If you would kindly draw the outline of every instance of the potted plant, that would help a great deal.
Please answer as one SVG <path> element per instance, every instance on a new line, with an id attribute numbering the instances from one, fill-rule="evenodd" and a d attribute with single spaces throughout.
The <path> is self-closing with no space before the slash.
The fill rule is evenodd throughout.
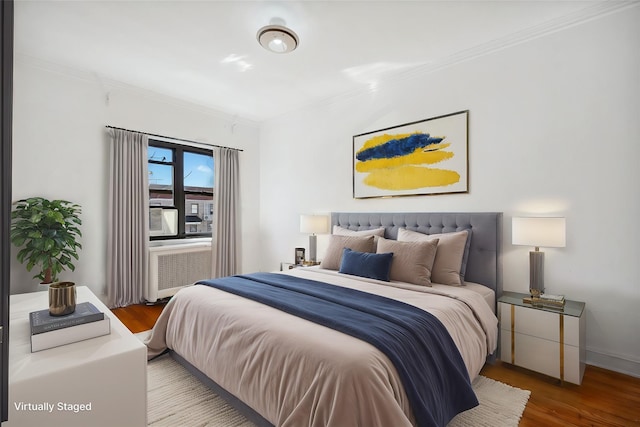
<path id="1" fill-rule="evenodd" d="M 79 227 L 82 223 L 80 217 L 81 209 L 79 205 L 63 200 L 50 200 L 40 197 L 34 197 L 15 202 L 11 217 L 12 221 L 10 237 L 13 244 L 21 248 L 17 255 L 18 262 L 25 263 L 27 271 L 31 271 L 34 267 L 39 266 L 39 273 L 32 277 L 41 279 L 43 284 L 48 284 L 58 280 L 58 274 L 65 269 L 76 270 L 73 262 L 79 258 L 77 250 L 82 247 L 78 240 L 81 235 Z"/>

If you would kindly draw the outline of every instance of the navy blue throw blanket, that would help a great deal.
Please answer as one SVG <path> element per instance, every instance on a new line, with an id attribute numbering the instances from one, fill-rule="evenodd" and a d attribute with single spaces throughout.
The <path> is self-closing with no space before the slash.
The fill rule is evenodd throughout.
<path id="1" fill-rule="evenodd" d="M 197 282 L 262 303 L 347 334 L 372 344 L 387 356 L 395 366 L 403 384 L 417 423 L 421 427 L 446 426 L 455 415 L 478 405 L 464 362 L 452 339 L 443 325 L 436 317 L 414 306 L 388 298 L 326 283 L 273 273 L 255 273 Z"/>

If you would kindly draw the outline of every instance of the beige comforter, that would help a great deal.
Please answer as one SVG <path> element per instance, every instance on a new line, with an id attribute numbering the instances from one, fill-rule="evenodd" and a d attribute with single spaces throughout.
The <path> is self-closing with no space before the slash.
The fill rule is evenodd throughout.
<path id="1" fill-rule="evenodd" d="M 169 302 L 159 318 L 147 343 L 149 359 L 169 348 L 174 350 L 218 384 L 247 404 L 274 425 L 286 427 L 366 426 L 395 427 L 414 425 L 413 415 L 404 390 L 394 366 L 384 354 L 366 342 L 256 302 L 203 285 L 197 285 L 180 290 Z M 459 349 L 472 380 L 478 375 L 487 355 L 495 350 L 497 342 L 497 319 L 481 295 L 463 288 L 436 286 L 428 288 L 408 284 L 380 282 L 313 268 L 290 269 L 286 274 L 332 283 L 397 299 L 429 311 L 443 323 Z"/>

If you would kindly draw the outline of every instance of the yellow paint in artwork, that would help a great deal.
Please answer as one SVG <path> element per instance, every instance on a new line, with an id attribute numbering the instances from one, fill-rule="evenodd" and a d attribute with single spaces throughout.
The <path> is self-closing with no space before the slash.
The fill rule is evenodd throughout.
<path id="1" fill-rule="evenodd" d="M 422 132 L 417 131 L 412 133 L 389 135 L 390 134 L 385 134 L 373 137 L 364 142 L 363 146 L 357 151 L 356 155 L 357 154 L 365 150 L 375 146 L 381 145 L 392 140 L 397 140 L 409 137 L 409 136 L 417 134 L 421 134 Z"/>
<path id="2" fill-rule="evenodd" d="M 368 160 L 363 162 L 359 160 L 355 166 L 357 172 L 368 172 L 382 168 L 393 168 L 405 165 L 432 164 L 440 162 L 454 157 L 454 153 L 442 150 L 450 145 L 448 142 L 443 144 L 437 144 L 430 146 L 430 151 L 425 151 L 424 148 L 418 148 L 413 153 L 403 156 Z"/>
<path id="3" fill-rule="evenodd" d="M 450 170 L 438 169 L 407 165 L 394 168 L 385 168 L 371 171 L 368 176 L 363 179 L 366 185 L 386 190 L 393 190 L 397 191 L 406 190 L 410 190 L 427 187 L 437 187 L 449 185 L 459 182 L 460 176 L 457 172 Z"/>

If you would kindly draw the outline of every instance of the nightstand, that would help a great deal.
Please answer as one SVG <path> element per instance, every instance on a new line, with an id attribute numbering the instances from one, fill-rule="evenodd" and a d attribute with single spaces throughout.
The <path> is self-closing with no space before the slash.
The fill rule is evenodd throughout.
<path id="1" fill-rule="evenodd" d="M 304 267 L 315 266 L 320 264 L 320 262 L 306 262 L 303 264 L 297 264 L 285 262 L 281 262 L 280 271 L 286 271 L 286 270 L 300 267 Z"/>
<path id="2" fill-rule="evenodd" d="M 504 362 L 522 367 L 575 384 L 581 384 L 585 368 L 585 340 L 586 334 L 585 303 L 567 300 L 563 309 L 536 307 L 523 302 L 523 298 L 530 295 L 513 292 L 504 292 L 498 301 L 498 315 L 500 322 L 500 359 Z"/>
<path id="3" fill-rule="evenodd" d="M 283 262 L 281 262 L 280 267 L 280 271 L 284 271 L 298 267 L 298 265 L 293 263 Z"/>

